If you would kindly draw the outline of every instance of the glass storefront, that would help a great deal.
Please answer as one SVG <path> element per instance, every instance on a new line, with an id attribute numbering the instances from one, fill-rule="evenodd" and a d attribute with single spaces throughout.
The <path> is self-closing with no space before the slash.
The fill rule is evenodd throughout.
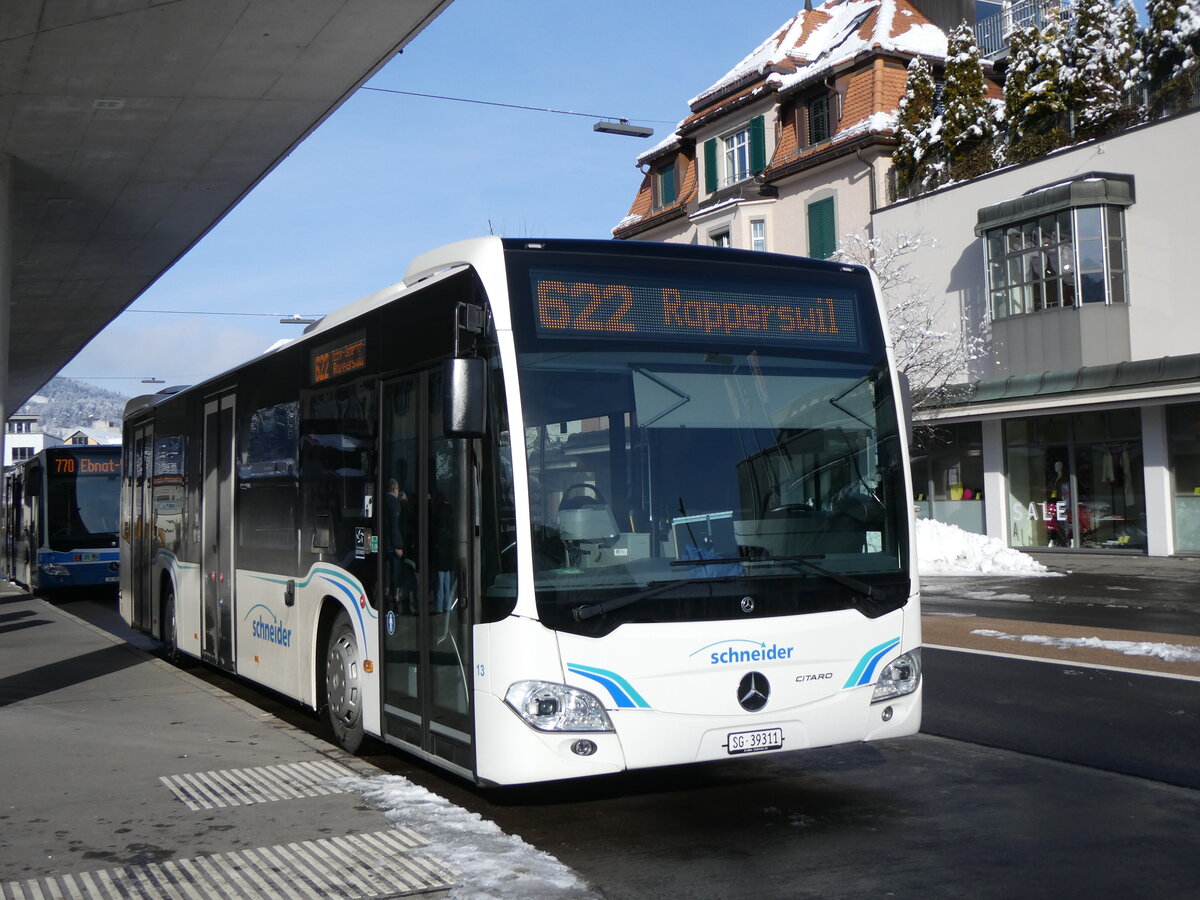
<path id="1" fill-rule="evenodd" d="M 1147 545 L 1144 478 L 1139 410 L 1135 408 L 1013 420 L 1005 422 L 1005 444 L 1009 494 L 1010 544 L 1015 547 L 1036 548 L 1052 547 L 1145 550 Z"/>
<path id="2" fill-rule="evenodd" d="M 914 429 L 912 459 L 914 498 L 919 518 L 929 518 L 959 527 L 966 531 L 979 534 L 985 533 L 983 494 L 983 478 L 982 425 L 974 423 L 918 426 Z"/>
<path id="3" fill-rule="evenodd" d="M 1200 403 L 1167 407 L 1167 425 L 1169 464 L 1173 477 L 1173 506 L 1175 534 L 1175 550 L 1179 553 L 1200 553 Z"/>

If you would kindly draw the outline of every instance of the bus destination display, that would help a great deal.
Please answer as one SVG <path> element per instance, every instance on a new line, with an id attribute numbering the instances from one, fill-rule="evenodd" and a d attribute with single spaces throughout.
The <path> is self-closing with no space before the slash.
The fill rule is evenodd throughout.
<path id="1" fill-rule="evenodd" d="M 365 332 L 358 333 L 333 345 L 327 345 L 312 351 L 310 370 L 311 383 L 315 386 L 366 367 L 366 343 Z"/>
<path id="2" fill-rule="evenodd" d="M 720 337 L 808 347 L 860 348 L 860 333 L 855 291 L 811 285 L 797 289 L 776 284 L 743 289 L 732 283 L 727 290 L 719 282 L 703 283 L 693 280 L 631 277 L 619 280 L 575 270 L 535 270 L 530 272 L 537 336 L 562 338 L 689 339 Z"/>
<path id="3" fill-rule="evenodd" d="M 80 455 L 78 456 L 59 456 L 51 459 L 50 475 L 72 475 L 79 476 L 102 475 L 120 475 L 120 459 L 114 456 L 96 457 Z"/>

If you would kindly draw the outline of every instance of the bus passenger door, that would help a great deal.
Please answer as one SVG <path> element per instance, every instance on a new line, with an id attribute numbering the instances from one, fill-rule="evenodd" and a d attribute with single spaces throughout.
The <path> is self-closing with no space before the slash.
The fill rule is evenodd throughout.
<path id="1" fill-rule="evenodd" d="M 132 474 L 132 514 L 133 530 L 130 548 L 132 570 L 129 582 L 132 592 L 133 624 L 146 629 L 151 628 L 154 619 L 152 582 L 153 576 L 152 540 L 154 527 L 150 494 L 152 485 L 153 443 L 152 425 L 144 425 L 136 428 L 133 435 L 132 463 L 134 470 Z"/>
<path id="2" fill-rule="evenodd" d="M 202 659 L 228 670 L 233 670 L 234 536 L 234 485 L 233 476 L 234 440 L 234 394 L 230 392 L 210 399 L 205 403 L 203 452 L 202 565 L 204 590 L 202 620 L 203 636 Z"/>
<path id="3" fill-rule="evenodd" d="M 442 377 L 440 368 L 385 384 L 382 393 L 381 497 L 378 527 L 380 541 L 383 668 L 383 728 L 385 740 L 447 761 L 470 775 L 475 770 L 471 701 L 471 609 L 474 529 L 473 496 L 468 441 L 442 436 Z"/>

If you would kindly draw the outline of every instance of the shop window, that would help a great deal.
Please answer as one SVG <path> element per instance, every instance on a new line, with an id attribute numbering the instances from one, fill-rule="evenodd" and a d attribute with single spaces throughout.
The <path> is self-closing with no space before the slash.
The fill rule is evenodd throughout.
<path id="1" fill-rule="evenodd" d="M 1175 550 L 1180 553 L 1200 553 L 1200 402 L 1167 408 L 1167 419 L 1169 463 L 1174 485 L 1174 508 Z"/>
<path id="2" fill-rule="evenodd" d="M 914 500 L 919 516 L 958 526 L 967 532 L 985 534 L 985 521 L 983 499 L 983 477 L 982 427 L 978 422 L 946 425 L 920 426 L 914 430 L 913 467 Z"/>
<path id="3" fill-rule="evenodd" d="M 1145 550 L 1147 544 L 1144 479 L 1139 413 L 1132 409 L 1007 421 L 1004 426 L 1009 498 L 1010 544 L 1016 547 L 1094 548 L 1116 550 Z"/>

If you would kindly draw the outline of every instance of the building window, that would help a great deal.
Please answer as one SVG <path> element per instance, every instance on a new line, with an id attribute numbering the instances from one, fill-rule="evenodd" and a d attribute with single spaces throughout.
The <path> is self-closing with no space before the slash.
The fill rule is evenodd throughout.
<path id="1" fill-rule="evenodd" d="M 1139 409 L 1126 408 L 1114 410 L 1007 420 L 1004 425 L 1011 545 L 1015 547 L 1058 547 L 1145 550 L 1147 541 L 1145 496 L 1140 417 Z"/>
<path id="2" fill-rule="evenodd" d="M 710 235 L 710 239 L 713 246 L 728 248 L 732 246 L 729 230 L 724 231 L 717 232 Z"/>
<path id="3" fill-rule="evenodd" d="M 835 199 L 831 196 L 808 204 L 807 212 L 809 256 L 816 259 L 828 259 L 836 249 Z"/>
<path id="4" fill-rule="evenodd" d="M 1174 488 L 1174 520 L 1176 553 L 1200 553 L 1200 403 L 1167 407 L 1167 427 L 1169 462 Z"/>
<path id="5" fill-rule="evenodd" d="M 710 193 L 748 179 L 766 168 L 766 153 L 764 117 L 758 116 L 742 127 L 720 138 L 720 148 L 716 138 L 705 141 L 704 148 L 705 190 Z"/>
<path id="6" fill-rule="evenodd" d="M 1128 296 L 1124 220 L 1123 209 L 1111 206 L 1094 206 L 1065 210 L 1012 223 L 985 232 L 988 260 L 988 277 L 993 318 L 1090 303 L 1124 303 Z"/>
<path id="7" fill-rule="evenodd" d="M 656 168 L 654 179 L 655 183 L 656 203 L 657 208 L 667 207 L 676 202 L 677 197 L 676 176 L 675 162 Z"/>
<path id="8" fill-rule="evenodd" d="M 830 118 L 830 107 L 828 95 L 824 94 L 809 101 L 806 107 L 807 129 L 807 145 L 811 146 L 827 140 L 832 136 L 832 130 Z"/>
<path id="9" fill-rule="evenodd" d="M 915 504 L 919 517 L 932 519 L 957 526 L 968 532 L 982 534 L 986 532 L 983 499 L 983 457 L 982 426 L 977 423 L 943 424 L 914 428 L 912 466 Z"/>
<path id="10" fill-rule="evenodd" d="M 751 249 L 757 251 L 767 251 L 766 224 L 764 220 L 752 220 L 750 224 L 751 228 Z"/>
<path id="11" fill-rule="evenodd" d="M 13 462 L 23 461 L 31 458 L 33 454 L 33 448 L 29 446 L 15 446 L 11 448 L 12 458 Z"/>

